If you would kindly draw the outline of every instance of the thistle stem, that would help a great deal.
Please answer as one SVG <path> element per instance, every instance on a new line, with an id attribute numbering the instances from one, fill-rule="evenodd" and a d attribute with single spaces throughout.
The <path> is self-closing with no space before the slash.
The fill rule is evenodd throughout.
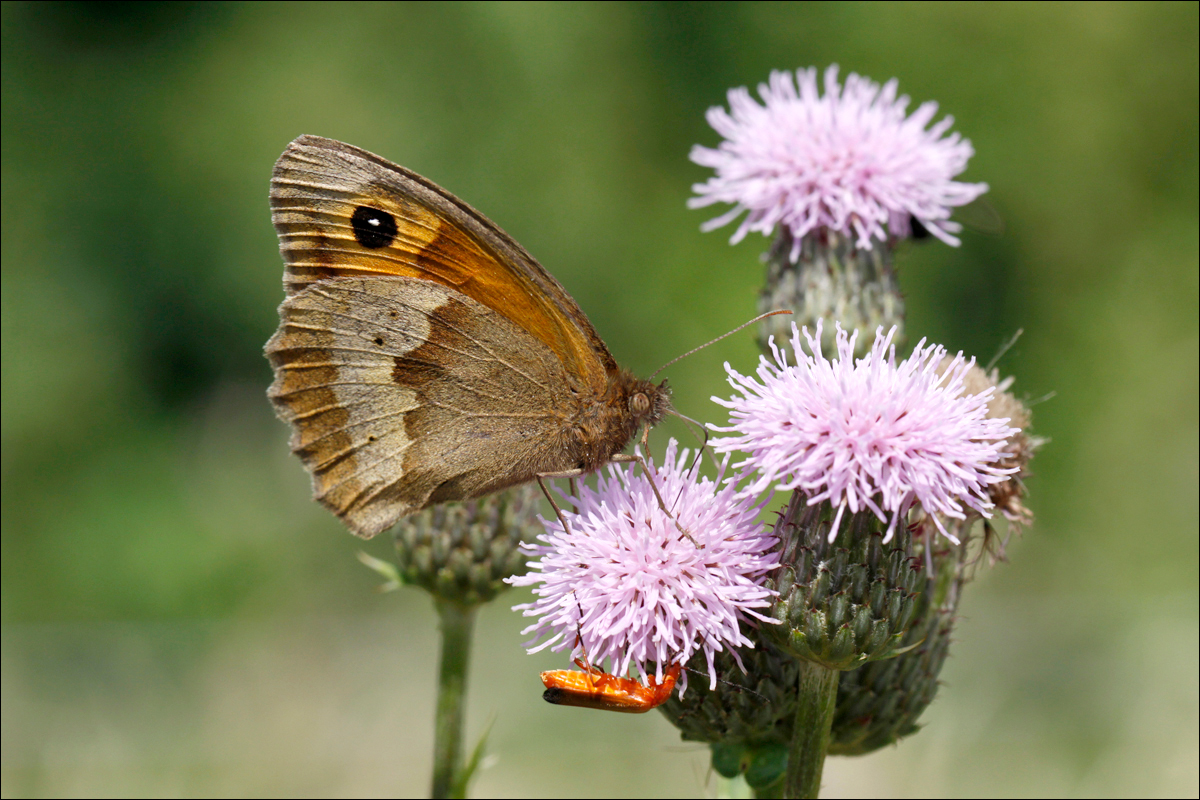
<path id="1" fill-rule="evenodd" d="M 824 761 L 828 750 L 837 696 L 839 671 L 799 658 L 799 692 L 797 712 L 790 749 L 784 796 L 790 798 L 818 798 Z"/>
<path id="2" fill-rule="evenodd" d="M 781 776 L 776 782 L 768 786 L 759 788 L 754 788 L 753 793 L 756 800 L 771 800 L 775 798 L 784 798 L 785 777 Z"/>
<path id="3" fill-rule="evenodd" d="M 462 743 L 466 690 L 466 682 L 475 612 L 475 607 L 467 608 L 439 599 L 434 600 L 440 619 L 441 645 L 435 727 L 434 759 L 431 796 L 436 799 L 465 796 L 465 782 L 455 781 L 462 769 L 463 752 Z"/>

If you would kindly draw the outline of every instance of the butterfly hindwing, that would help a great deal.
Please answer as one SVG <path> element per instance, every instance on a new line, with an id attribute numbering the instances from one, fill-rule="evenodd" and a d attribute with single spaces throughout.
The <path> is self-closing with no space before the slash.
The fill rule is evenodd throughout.
<path id="1" fill-rule="evenodd" d="M 360 535 L 371 537 L 412 512 L 441 501 L 479 496 L 545 472 L 572 468 L 571 455 L 558 440 L 567 418 L 577 409 L 560 363 L 540 341 L 489 309 L 450 288 L 422 279 L 379 276 L 329 279 L 309 285 L 281 305 L 281 327 L 265 348 L 277 374 L 269 393 L 281 416 L 293 426 L 292 447 L 312 473 L 315 495 Z"/>

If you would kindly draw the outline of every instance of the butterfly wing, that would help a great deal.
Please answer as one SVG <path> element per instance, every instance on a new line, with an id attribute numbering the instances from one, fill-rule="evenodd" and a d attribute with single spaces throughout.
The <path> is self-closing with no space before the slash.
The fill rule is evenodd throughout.
<path id="1" fill-rule="evenodd" d="M 281 417 L 293 425 L 292 447 L 313 475 L 314 495 L 357 533 L 368 538 L 390 527 L 402 517 L 434 503 L 480 496 L 530 479 L 539 472 L 571 469 L 571 453 L 561 445 L 561 430 L 576 406 L 565 386 L 565 369 L 543 344 L 499 314 L 452 289 L 427 280 L 390 276 L 322 280 L 287 299 L 281 307 L 281 327 L 265 348 L 277 374 L 269 393 Z"/>
<path id="2" fill-rule="evenodd" d="M 293 426 L 292 446 L 313 476 L 314 494 L 360 536 L 373 536 L 408 514 L 438 502 L 476 497 L 551 472 L 576 468 L 581 460 L 566 432 L 582 408 L 602 395 L 617 366 L 583 313 L 560 285 L 528 254 L 486 218 L 429 181 L 365 151 L 331 140 L 304 135 L 290 144 L 275 166 L 270 201 L 285 263 L 286 300 L 280 308 L 281 325 L 265 349 L 277 375 L 269 393 L 280 416 Z"/>
<path id="3" fill-rule="evenodd" d="M 510 320 L 549 347 L 564 365 L 573 389 L 593 396 L 603 393 L 609 373 L 617 371 L 615 361 L 579 307 L 556 280 L 519 245 L 479 212 L 423 177 L 361 149 L 333 140 L 308 135 L 294 139 L 276 163 L 272 179 L 271 205 L 286 267 L 285 286 L 290 295 L 319 280 L 337 276 L 394 275 L 425 279 L 453 288 Z"/>

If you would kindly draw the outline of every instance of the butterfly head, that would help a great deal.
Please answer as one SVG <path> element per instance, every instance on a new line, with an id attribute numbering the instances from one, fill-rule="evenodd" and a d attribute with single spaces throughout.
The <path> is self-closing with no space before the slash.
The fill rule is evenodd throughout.
<path id="1" fill-rule="evenodd" d="M 666 379 L 657 385 L 650 381 L 638 381 L 632 386 L 627 398 L 627 406 L 630 414 L 636 422 L 638 427 L 657 425 L 670 409 L 670 391 Z"/>

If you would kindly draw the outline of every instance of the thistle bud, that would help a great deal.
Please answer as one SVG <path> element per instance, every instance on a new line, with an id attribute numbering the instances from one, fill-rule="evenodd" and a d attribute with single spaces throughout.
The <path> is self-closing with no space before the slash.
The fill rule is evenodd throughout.
<path id="1" fill-rule="evenodd" d="M 537 521 L 540 493 L 536 486 L 526 485 L 467 502 L 438 505 L 402 520 L 394 530 L 399 577 L 402 583 L 422 587 L 439 599 L 469 608 L 491 600 L 506 587 L 505 578 L 526 573 L 526 557 L 518 550 L 522 538 L 531 541 L 541 528 Z"/>
<path id="2" fill-rule="evenodd" d="M 660 707 L 661 712 L 679 729 L 683 740 L 708 743 L 712 748 L 712 767 L 724 777 L 731 778 L 741 775 L 755 791 L 771 786 L 781 779 L 787 763 L 787 744 L 790 740 L 796 711 L 798 667 L 794 659 L 760 637 L 753 649 L 743 648 L 734 653 L 726 648 L 713 659 L 717 683 L 696 680 L 682 697 L 674 696 Z M 708 669 L 704 659 L 698 654 L 688 663 L 688 669 L 698 672 Z"/>
<path id="3" fill-rule="evenodd" d="M 899 642 L 900 655 L 890 659 L 872 662 L 841 674 L 829 750 L 830 755 L 862 755 L 876 750 L 918 730 L 917 719 L 934 698 L 939 684 L 938 677 L 947 655 L 954 618 L 967 574 L 966 554 L 969 545 L 965 532 L 959 545 L 937 537 L 932 522 L 926 517 L 919 524 L 912 538 L 914 557 L 924 563 L 927 556 L 925 548 L 931 545 L 932 576 L 922 569 L 922 585 L 917 594 L 914 621 Z"/>
<path id="4" fill-rule="evenodd" d="M 838 670 L 851 670 L 869 661 L 894 657 L 904 646 L 903 640 L 914 620 L 920 599 L 918 592 L 924 588 L 924 566 L 914 553 L 909 532 L 901 527 L 885 545 L 885 525 L 870 511 L 851 514 L 833 542 L 828 539 L 836 512 L 827 502 L 807 507 L 798 493 L 775 526 L 782 546 L 781 564 L 767 584 L 779 594 L 769 614 L 781 624 L 764 628 L 762 633 L 787 653 Z"/>

